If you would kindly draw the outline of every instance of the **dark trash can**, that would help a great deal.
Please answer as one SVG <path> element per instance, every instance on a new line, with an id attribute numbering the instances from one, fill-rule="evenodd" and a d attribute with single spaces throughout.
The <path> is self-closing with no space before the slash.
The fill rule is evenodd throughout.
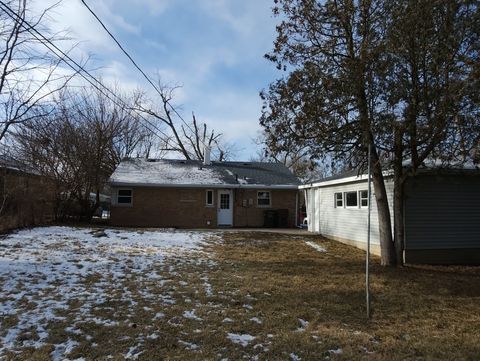
<path id="1" fill-rule="evenodd" d="M 278 227 L 278 211 L 274 210 L 265 210 L 264 213 L 264 227 L 271 228 Z"/>
<path id="2" fill-rule="evenodd" d="M 283 228 L 285 228 L 289 227 L 288 216 L 288 209 L 280 209 L 277 211 L 278 217 L 278 227 Z"/>

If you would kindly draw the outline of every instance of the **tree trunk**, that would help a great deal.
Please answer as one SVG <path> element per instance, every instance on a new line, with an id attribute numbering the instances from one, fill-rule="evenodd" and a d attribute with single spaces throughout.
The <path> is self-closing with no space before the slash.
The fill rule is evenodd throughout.
<path id="1" fill-rule="evenodd" d="M 375 196 L 377 206 L 378 216 L 379 230 L 381 253 L 381 264 L 385 266 L 395 266 L 397 263 L 392 234 L 392 228 L 390 211 L 388 203 L 388 199 L 382 170 L 377 152 L 375 146 L 372 145 L 371 157 L 372 169 L 372 181 L 374 186 Z"/>

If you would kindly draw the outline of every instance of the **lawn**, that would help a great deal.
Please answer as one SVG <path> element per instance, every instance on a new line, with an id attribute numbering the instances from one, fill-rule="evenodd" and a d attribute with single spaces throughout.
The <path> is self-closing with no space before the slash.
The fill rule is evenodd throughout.
<path id="1" fill-rule="evenodd" d="M 372 269 L 373 320 L 365 320 L 364 293 L 364 253 L 359 250 L 315 236 L 257 232 L 196 232 L 168 230 L 149 231 L 113 230 L 96 231 L 88 228 L 48 227 L 18 232 L 0 240 L 0 359 L 57 360 L 71 359 L 154 360 L 163 359 L 218 360 L 256 359 L 285 360 L 419 359 L 480 360 L 480 268 L 438 267 L 407 267 L 403 269 L 384 269 L 373 259 Z"/>

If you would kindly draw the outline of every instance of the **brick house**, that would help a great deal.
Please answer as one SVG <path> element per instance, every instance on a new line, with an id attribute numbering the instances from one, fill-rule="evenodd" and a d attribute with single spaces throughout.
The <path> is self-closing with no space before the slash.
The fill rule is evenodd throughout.
<path id="1" fill-rule="evenodd" d="M 49 179 L 41 175 L 35 170 L 12 157 L 7 155 L 0 155 L 0 233 L 13 229 L 21 227 L 28 227 L 47 223 L 54 218 L 55 208 L 55 195 L 53 182 Z"/>
<path id="2" fill-rule="evenodd" d="M 272 226 L 271 222 L 266 222 L 266 217 L 276 217 L 276 226 L 285 227 L 292 227 L 296 225 L 298 202 L 298 186 L 300 182 L 286 167 L 279 163 L 269 162 L 204 162 L 189 160 L 129 158 L 122 161 L 109 179 L 109 184 L 112 190 L 111 224 L 120 226 L 169 227 L 196 228 L 214 228 L 220 226 L 243 227 L 255 227 Z"/>

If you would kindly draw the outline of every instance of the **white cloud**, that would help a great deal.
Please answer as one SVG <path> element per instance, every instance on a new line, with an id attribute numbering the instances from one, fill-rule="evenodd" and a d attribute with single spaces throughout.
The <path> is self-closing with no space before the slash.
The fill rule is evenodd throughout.
<path id="1" fill-rule="evenodd" d="M 165 85 L 173 86 L 182 85 L 176 90 L 173 104 L 181 106 L 181 113 L 185 119 L 190 119 L 192 110 L 211 127 L 224 134 L 227 140 L 240 142 L 239 147 L 253 147 L 249 139 L 255 137 L 260 127 L 258 123 L 261 106 L 258 91 L 269 84 L 268 74 L 262 74 L 263 54 L 271 49 L 276 23 L 271 17 L 270 5 L 256 0 L 201 0 L 193 2 L 185 0 L 132 0 L 127 3 L 119 0 L 88 0 L 89 4 L 148 74 L 154 76 L 157 72 Z M 151 97 L 155 97 L 155 92 L 119 49 L 79 0 L 65 0 L 51 14 L 53 32 L 69 28 L 74 39 L 69 43 L 63 43 L 61 47 L 66 48 L 77 41 L 81 42 L 71 55 L 76 59 L 84 59 L 90 54 L 96 54 L 89 68 L 101 66 L 96 72 L 107 83 L 116 83 L 128 91 L 142 87 Z M 55 0 L 33 0 L 37 13 Z M 170 20 L 168 29 L 161 26 Z"/>

